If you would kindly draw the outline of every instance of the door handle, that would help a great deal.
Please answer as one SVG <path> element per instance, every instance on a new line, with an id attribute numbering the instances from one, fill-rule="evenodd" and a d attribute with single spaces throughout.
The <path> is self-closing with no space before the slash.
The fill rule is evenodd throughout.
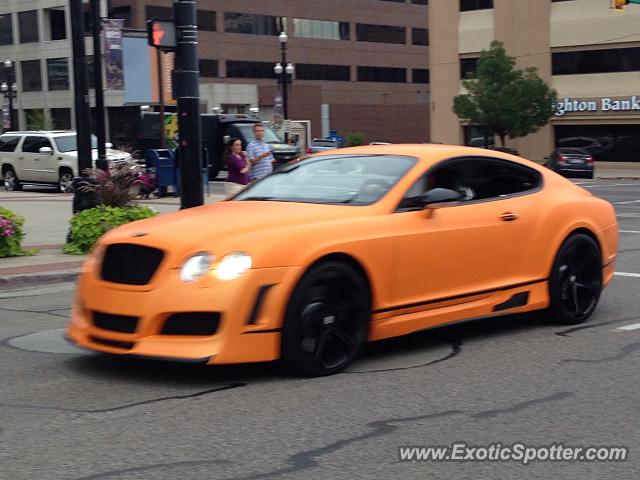
<path id="1" fill-rule="evenodd" d="M 513 221 L 518 219 L 519 217 L 519 215 L 515 213 L 511 212 L 508 212 L 501 215 L 500 218 L 503 221 Z"/>

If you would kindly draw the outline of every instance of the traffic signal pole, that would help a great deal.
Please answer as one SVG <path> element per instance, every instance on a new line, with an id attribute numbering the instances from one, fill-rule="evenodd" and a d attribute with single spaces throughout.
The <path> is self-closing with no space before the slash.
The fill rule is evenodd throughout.
<path id="1" fill-rule="evenodd" d="M 196 2 L 192 0 L 174 0 L 174 14 L 177 36 L 174 75 L 174 95 L 177 99 L 179 140 L 178 149 L 178 157 L 180 164 L 181 186 L 181 209 L 204 205 L 203 187 L 201 126 L 199 108 L 199 92 L 197 42 L 197 25 Z"/>

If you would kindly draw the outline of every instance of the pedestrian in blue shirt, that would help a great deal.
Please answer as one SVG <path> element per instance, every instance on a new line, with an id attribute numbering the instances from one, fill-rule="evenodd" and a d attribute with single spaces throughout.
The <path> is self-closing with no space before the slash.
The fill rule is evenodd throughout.
<path id="1" fill-rule="evenodd" d="M 270 174 L 273 169 L 273 162 L 275 161 L 271 145 L 264 142 L 264 136 L 265 130 L 263 124 L 257 123 L 253 127 L 255 139 L 248 144 L 246 149 L 248 159 L 251 165 L 249 173 L 251 181 L 259 180 L 261 178 Z"/>

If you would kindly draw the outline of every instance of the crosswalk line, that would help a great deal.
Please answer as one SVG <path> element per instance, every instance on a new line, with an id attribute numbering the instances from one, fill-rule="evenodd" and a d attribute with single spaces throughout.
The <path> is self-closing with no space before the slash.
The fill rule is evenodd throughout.
<path id="1" fill-rule="evenodd" d="M 633 277 L 640 278 L 640 274 L 636 273 L 622 272 L 614 272 L 614 275 L 619 276 L 629 277 Z"/>

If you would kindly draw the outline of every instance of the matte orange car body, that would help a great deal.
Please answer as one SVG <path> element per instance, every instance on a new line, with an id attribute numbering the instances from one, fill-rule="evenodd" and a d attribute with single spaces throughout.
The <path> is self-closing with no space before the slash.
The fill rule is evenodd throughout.
<path id="1" fill-rule="evenodd" d="M 280 356 L 283 320 L 292 292 L 306 271 L 319 260 L 331 256 L 358 266 L 366 277 L 371 293 L 371 317 L 368 340 L 387 338 L 466 319 L 494 315 L 496 305 L 503 304 L 519 292 L 529 292 L 527 304 L 502 311 L 509 314 L 541 309 L 549 305 L 548 281 L 554 258 L 565 239 L 573 232 L 586 231 L 597 240 L 602 256 L 602 283 L 604 287 L 612 278 L 618 243 L 617 223 L 612 206 L 549 170 L 530 161 L 499 152 L 490 152 L 491 157 L 525 165 L 541 173 L 544 186 L 533 193 L 497 201 L 481 202 L 460 208 L 431 208 L 399 214 L 393 213 L 412 183 L 438 162 L 461 156 L 488 156 L 487 150 L 445 145 L 379 145 L 344 149 L 329 153 L 401 155 L 418 158 L 416 165 L 379 201 L 369 206 L 354 206 L 252 201 L 223 201 L 122 226 L 103 236 L 80 275 L 68 336 L 76 344 L 94 350 L 115 353 L 203 361 L 214 364 L 277 360 Z M 163 249 L 165 256 L 148 286 L 122 285 L 104 281 L 99 276 L 100 255 L 108 245 L 123 242 Z M 188 257 L 199 251 L 209 251 L 218 260 L 231 252 L 250 252 L 252 268 L 233 280 L 220 280 L 212 273 L 191 284 L 179 280 L 180 268 Z M 162 322 L 175 312 L 210 311 L 222 312 L 217 332 L 210 336 L 160 335 Z M 92 311 L 140 318 L 136 332 L 125 333 L 104 330 L 91 323 Z M 518 222 L 502 221 L 504 214 L 518 214 Z M 259 311 L 255 313 L 257 297 L 261 296 Z"/>

